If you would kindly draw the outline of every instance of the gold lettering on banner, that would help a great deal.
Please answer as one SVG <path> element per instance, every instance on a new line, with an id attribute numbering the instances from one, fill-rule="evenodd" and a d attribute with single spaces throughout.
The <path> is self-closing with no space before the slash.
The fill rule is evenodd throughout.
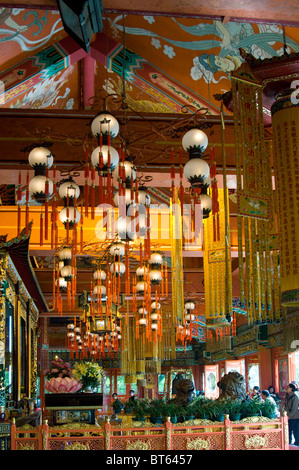
<path id="1" fill-rule="evenodd" d="M 245 438 L 245 447 L 248 449 L 252 448 L 255 449 L 266 447 L 268 442 L 266 436 L 257 435 L 251 436 L 246 435 Z"/>
<path id="2" fill-rule="evenodd" d="M 209 438 L 205 439 L 200 438 L 192 439 L 188 438 L 187 441 L 187 447 L 186 445 L 187 450 L 210 450 L 210 442 Z"/>

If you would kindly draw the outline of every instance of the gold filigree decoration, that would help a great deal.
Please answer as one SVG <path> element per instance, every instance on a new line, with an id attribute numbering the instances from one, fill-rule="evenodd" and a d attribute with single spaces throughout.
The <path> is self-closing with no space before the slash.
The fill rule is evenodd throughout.
<path id="1" fill-rule="evenodd" d="M 86 451 L 84 450 L 89 450 L 89 448 L 88 444 L 84 444 L 77 442 L 69 445 L 67 445 L 65 446 L 64 450 L 74 450 L 76 451 L 81 450 Z"/>
<path id="2" fill-rule="evenodd" d="M 130 441 L 127 443 L 126 450 L 151 450 L 151 446 L 149 441 L 144 441 L 139 440 L 135 441 Z"/>
<path id="3" fill-rule="evenodd" d="M 188 438 L 187 440 L 187 444 L 186 446 L 187 450 L 210 450 L 210 442 L 209 438 L 205 439 L 200 438 L 192 439 Z"/>
<path id="4" fill-rule="evenodd" d="M 19 448 L 17 449 L 20 450 L 36 450 L 35 446 L 36 445 L 32 444 L 31 445 L 27 443 L 28 444 L 20 444 Z"/>
<path id="5" fill-rule="evenodd" d="M 268 441 L 267 440 L 266 436 L 256 435 L 250 436 L 246 435 L 245 438 L 245 446 L 247 449 L 252 448 L 256 449 L 264 447 L 266 447 Z"/>

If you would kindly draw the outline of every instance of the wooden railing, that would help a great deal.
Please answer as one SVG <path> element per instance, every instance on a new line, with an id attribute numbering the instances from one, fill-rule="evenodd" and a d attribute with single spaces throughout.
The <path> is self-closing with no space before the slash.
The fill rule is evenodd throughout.
<path id="1" fill-rule="evenodd" d="M 288 417 L 284 414 L 281 418 L 271 419 L 260 417 L 247 418 L 236 422 L 230 421 L 227 415 L 223 423 L 204 420 L 194 420 L 178 424 L 171 424 L 169 417 L 164 424 L 159 426 L 148 423 L 134 423 L 126 425 L 111 425 L 108 417 L 102 426 L 77 423 L 50 427 L 46 421 L 35 429 L 27 425 L 23 428 L 16 428 L 14 422 L 11 427 L 11 450 L 111 450 L 115 451 L 122 450 L 175 450 L 182 451 L 191 450 L 288 450 Z"/>

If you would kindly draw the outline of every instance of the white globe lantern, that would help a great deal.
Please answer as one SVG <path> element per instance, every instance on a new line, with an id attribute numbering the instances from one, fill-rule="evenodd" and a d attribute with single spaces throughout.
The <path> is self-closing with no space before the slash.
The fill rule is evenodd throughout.
<path id="1" fill-rule="evenodd" d="M 91 162 L 95 169 L 96 168 L 99 172 L 100 170 L 107 171 L 108 167 L 108 151 L 110 154 L 110 169 L 113 170 L 118 165 L 119 161 L 119 155 L 117 151 L 114 147 L 105 145 L 101 145 L 103 146 L 99 146 L 94 149 L 91 155 Z M 102 159 L 103 165 L 101 169 L 100 167 L 100 154 L 102 154 Z"/>
<path id="2" fill-rule="evenodd" d="M 141 318 L 140 320 L 139 318 L 139 324 L 142 325 L 146 325 L 147 324 L 147 320 L 145 318 Z"/>
<path id="3" fill-rule="evenodd" d="M 158 313 L 153 313 L 151 314 L 151 318 L 153 321 L 157 321 L 158 319 Z"/>
<path id="4" fill-rule="evenodd" d="M 163 259 L 161 254 L 157 252 L 152 252 L 149 260 L 149 264 L 152 269 L 159 268 L 162 264 Z"/>
<path id="5" fill-rule="evenodd" d="M 202 130 L 198 129 L 191 129 L 185 133 L 182 139 L 182 145 L 185 151 L 189 152 L 200 152 L 200 155 L 207 148 L 208 144 L 208 138 L 207 136 Z"/>
<path id="6" fill-rule="evenodd" d="M 61 222 L 66 226 L 68 222 L 70 226 L 71 227 L 76 224 L 80 221 L 81 215 L 79 210 L 73 206 L 67 206 L 69 207 L 64 207 L 61 211 L 59 215 Z"/>
<path id="7" fill-rule="evenodd" d="M 138 294 L 141 294 L 145 292 L 146 288 L 146 283 L 144 281 L 141 281 L 137 282 L 136 286 L 136 290 Z"/>
<path id="8" fill-rule="evenodd" d="M 209 195 L 205 194 L 201 194 L 200 196 L 200 200 L 203 213 L 203 218 L 207 218 L 212 209 L 212 199 Z"/>
<path id="9" fill-rule="evenodd" d="M 113 256 L 120 258 L 125 255 L 125 245 L 122 243 L 114 243 L 111 247 L 109 251 L 110 255 Z"/>
<path id="10" fill-rule="evenodd" d="M 143 277 L 143 278 L 147 275 L 148 269 L 147 270 L 146 266 L 141 266 L 143 267 L 139 267 L 136 269 L 136 273 L 137 277 Z"/>
<path id="11" fill-rule="evenodd" d="M 152 323 L 151 326 L 152 331 L 153 330 L 157 330 L 158 328 L 158 324 L 156 323 Z"/>
<path id="12" fill-rule="evenodd" d="M 121 276 L 125 271 L 125 264 L 121 262 L 114 262 L 116 263 L 112 263 L 110 267 L 110 272 L 113 274 Z"/>
<path id="13" fill-rule="evenodd" d="M 93 274 L 94 281 L 95 280 L 99 280 L 97 279 L 104 281 L 106 278 L 106 272 L 102 270 L 96 270 Z"/>
<path id="14" fill-rule="evenodd" d="M 145 188 L 144 189 L 143 187 L 138 189 L 138 204 L 144 205 L 145 206 L 149 206 L 151 202 L 151 200 L 150 196 L 147 192 Z"/>
<path id="15" fill-rule="evenodd" d="M 63 261 L 67 260 L 71 260 L 72 258 L 72 249 L 67 247 L 65 247 L 60 251 L 59 255 L 59 259 Z"/>
<path id="16" fill-rule="evenodd" d="M 53 184 L 52 180 L 43 175 L 36 175 L 30 180 L 29 185 L 29 191 L 33 198 L 42 203 L 47 198 L 51 196 L 53 192 Z M 46 195 L 46 184 L 48 181 L 48 190 Z"/>
<path id="17" fill-rule="evenodd" d="M 53 164 L 54 160 L 53 156 L 51 152 L 48 148 L 42 147 L 36 147 L 30 151 L 28 158 L 29 164 L 34 168 L 51 168 Z"/>
<path id="18" fill-rule="evenodd" d="M 106 135 L 110 134 L 112 138 L 114 138 L 118 135 L 119 131 L 119 125 L 117 120 L 114 116 L 109 113 L 104 112 L 99 114 L 93 119 L 91 126 L 91 129 L 92 133 L 95 137 L 99 137 L 101 135 L 99 134 Z"/>
<path id="19" fill-rule="evenodd" d="M 121 239 L 126 239 L 127 237 L 127 228 L 131 220 L 130 217 L 125 217 L 121 216 L 117 218 L 115 222 L 115 230 L 118 235 Z"/>
<path id="20" fill-rule="evenodd" d="M 66 181 L 60 185 L 59 190 L 59 195 L 62 199 L 66 200 L 68 196 L 70 198 L 74 198 L 78 199 L 80 195 L 80 189 L 78 185 L 71 179 L 67 181 Z"/>
<path id="21" fill-rule="evenodd" d="M 123 203 L 127 206 L 131 205 L 129 204 L 134 204 L 134 202 L 131 198 L 131 189 L 127 188 L 125 190 L 125 194 L 120 196 L 118 191 L 117 190 L 113 198 L 115 206 L 118 207 Z"/>
<path id="22" fill-rule="evenodd" d="M 65 277 L 59 277 L 58 282 L 59 289 L 63 289 L 62 290 L 67 288 L 67 281 L 63 278 Z"/>
<path id="23" fill-rule="evenodd" d="M 185 303 L 185 309 L 187 310 L 191 310 L 195 309 L 195 304 L 193 302 L 189 301 Z"/>
<path id="24" fill-rule="evenodd" d="M 191 185 L 198 185 L 199 187 L 204 184 L 204 183 L 210 174 L 210 168 L 207 162 L 201 158 L 191 158 L 185 165 L 183 171 L 184 175 Z"/>
<path id="25" fill-rule="evenodd" d="M 106 294 L 106 287 L 102 285 L 98 286 L 95 286 L 93 291 L 95 296 L 95 300 L 97 300 L 98 295 L 100 297 L 104 297 Z"/>
<path id="26" fill-rule="evenodd" d="M 153 285 L 157 285 L 161 282 L 162 278 L 162 274 L 161 271 L 157 270 L 151 270 L 149 273 L 149 278 L 151 282 Z"/>
<path id="27" fill-rule="evenodd" d="M 152 302 L 151 307 L 151 309 L 155 310 L 159 310 L 161 308 L 161 304 L 158 302 Z"/>
<path id="28" fill-rule="evenodd" d="M 73 275 L 72 266 L 68 265 L 65 266 L 64 265 L 60 272 L 61 276 L 65 278 L 66 280 L 70 280 L 71 279 Z"/>
<path id="29" fill-rule="evenodd" d="M 140 307 L 138 310 L 138 313 L 141 315 L 146 315 L 148 313 L 146 309 L 144 307 Z"/>
<path id="30" fill-rule="evenodd" d="M 114 169 L 113 173 L 113 177 L 117 179 L 118 180 L 122 179 L 122 181 L 132 182 L 131 181 L 133 177 L 133 181 L 135 181 L 137 173 L 136 168 L 132 162 L 127 160 L 123 161 L 125 162 L 120 162 L 118 166 Z"/>

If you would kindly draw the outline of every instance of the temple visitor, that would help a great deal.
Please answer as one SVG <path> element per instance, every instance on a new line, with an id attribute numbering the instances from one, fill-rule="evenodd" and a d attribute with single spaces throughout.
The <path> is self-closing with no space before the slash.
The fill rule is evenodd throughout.
<path id="1" fill-rule="evenodd" d="M 287 386 L 286 390 L 285 405 L 285 409 L 287 413 L 288 418 L 289 434 L 289 444 L 293 443 L 295 445 L 299 446 L 299 401 L 298 397 L 295 392 L 296 392 L 296 387 L 292 382 Z M 294 442 L 291 441 L 294 436 Z"/>

